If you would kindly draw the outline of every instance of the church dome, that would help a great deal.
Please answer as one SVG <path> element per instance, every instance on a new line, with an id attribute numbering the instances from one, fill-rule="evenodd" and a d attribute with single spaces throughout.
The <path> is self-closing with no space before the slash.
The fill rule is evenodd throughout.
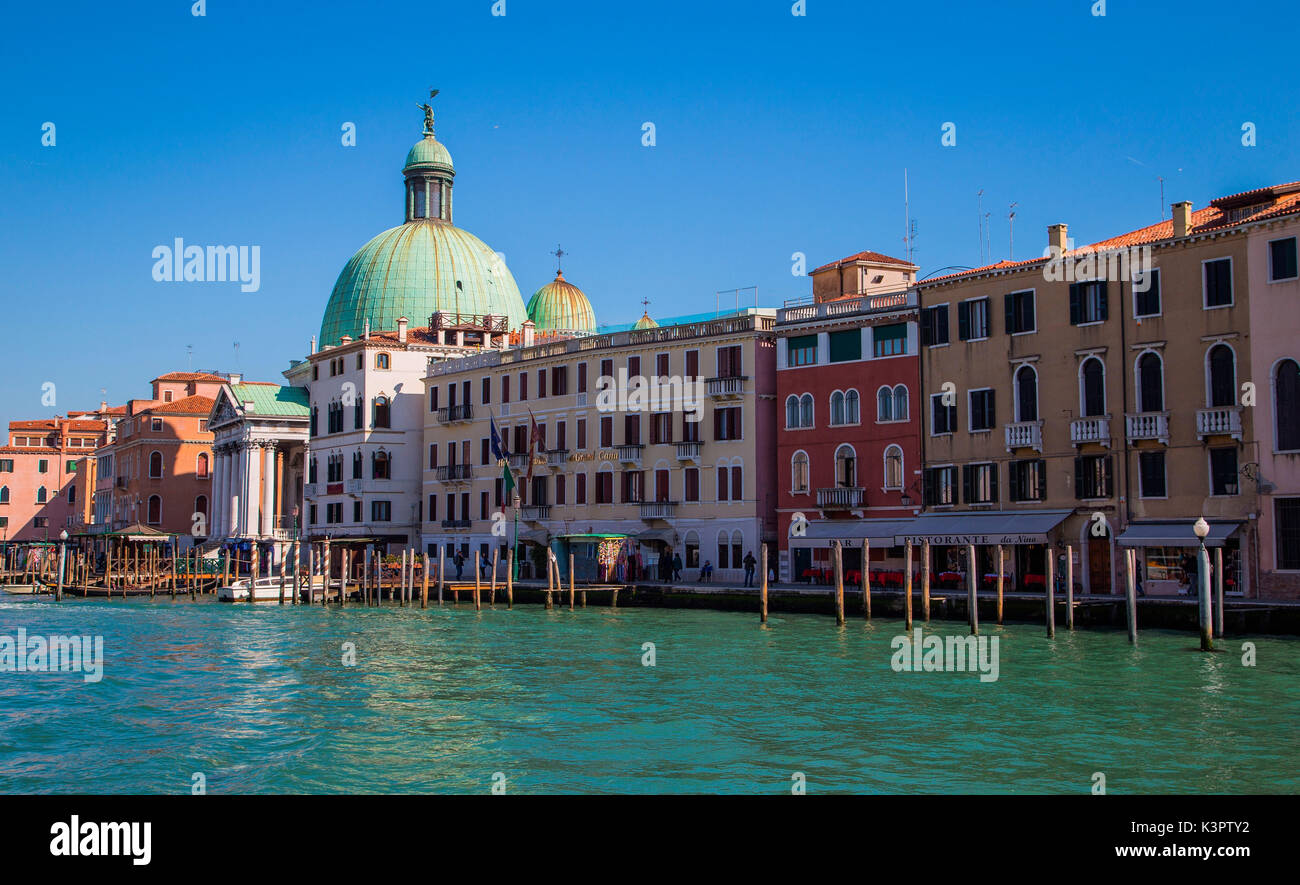
<path id="1" fill-rule="evenodd" d="M 337 345 L 342 337 L 361 338 L 367 325 L 374 331 L 394 331 L 399 317 L 406 316 L 415 327 L 423 326 L 434 312 L 481 316 L 490 314 L 507 317 L 510 327 L 519 327 L 528 317 L 518 286 L 501 257 L 474 235 L 452 225 L 452 192 L 455 173 L 450 154 L 434 137 L 432 107 L 421 105 L 425 112 L 423 138 L 409 150 L 403 170 L 405 181 L 405 222 L 372 238 L 347 263 L 337 279 L 322 318 L 319 341 L 321 347 Z"/>
<path id="2" fill-rule="evenodd" d="M 594 312 L 589 300 L 581 290 L 563 278 L 562 272 L 558 271 L 555 280 L 539 289 L 534 293 L 527 306 L 528 317 L 535 323 L 537 329 L 567 332 L 590 333 L 595 331 L 596 323 Z"/>
<path id="3" fill-rule="evenodd" d="M 638 330 L 657 328 L 659 325 L 656 321 L 651 318 L 649 318 L 648 311 L 643 313 L 643 316 L 634 324 L 633 329 Z"/>

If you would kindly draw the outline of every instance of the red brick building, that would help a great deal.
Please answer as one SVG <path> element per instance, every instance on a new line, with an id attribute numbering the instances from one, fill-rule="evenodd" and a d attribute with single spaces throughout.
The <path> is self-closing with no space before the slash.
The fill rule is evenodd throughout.
<path id="1" fill-rule="evenodd" d="M 861 540 L 870 539 L 873 572 L 893 571 L 902 564 L 893 539 L 919 510 L 921 500 L 919 411 L 921 404 L 918 352 L 918 319 L 914 264 L 866 251 L 813 271 L 813 302 L 790 305 L 778 311 L 777 392 L 780 427 L 777 450 L 778 520 L 781 527 L 778 577 L 782 580 L 819 580 L 829 568 L 832 541 L 843 543 L 845 572 L 861 569 Z"/>

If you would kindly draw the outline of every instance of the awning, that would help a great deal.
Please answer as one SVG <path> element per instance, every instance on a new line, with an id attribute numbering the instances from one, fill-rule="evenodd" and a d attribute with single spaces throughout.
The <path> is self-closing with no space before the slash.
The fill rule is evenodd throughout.
<path id="1" fill-rule="evenodd" d="M 672 529 L 647 529 L 635 535 L 635 540 L 640 542 L 659 541 L 664 543 L 671 544 L 675 533 Z"/>
<path id="2" fill-rule="evenodd" d="M 520 542 L 531 543 L 543 546 L 548 546 L 550 537 L 549 531 L 542 529 L 534 529 L 520 532 L 518 537 Z"/>
<path id="3" fill-rule="evenodd" d="M 928 542 L 941 545 L 1016 545 L 1043 544 L 1047 542 L 1047 534 L 1072 514 L 1073 510 L 1042 510 L 1038 511 L 1001 511 L 934 513 L 919 516 L 895 538 L 898 544 Z"/>
<path id="4" fill-rule="evenodd" d="M 1133 523 L 1117 538 L 1117 543 L 1123 546 L 1137 547 L 1154 546 L 1173 546 L 1194 547 L 1200 545 L 1193 529 L 1194 520 Z M 1208 546 L 1223 546 L 1224 542 L 1241 526 L 1242 522 L 1232 521 L 1230 522 L 1209 522 L 1210 529 L 1204 543 Z"/>
<path id="5" fill-rule="evenodd" d="M 906 532 L 916 520 L 909 519 L 832 519 L 810 520 L 802 524 L 802 529 L 797 525 L 792 525 L 789 531 L 790 546 L 799 546 L 801 541 L 813 542 L 839 540 L 845 546 L 859 546 L 864 538 L 876 546 L 895 546 L 895 537 Z"/>

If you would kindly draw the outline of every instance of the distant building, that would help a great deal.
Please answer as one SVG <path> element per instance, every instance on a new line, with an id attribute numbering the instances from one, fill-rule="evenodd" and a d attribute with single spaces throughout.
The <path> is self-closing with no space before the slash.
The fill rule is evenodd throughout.
<path id="1" fill-rule="evenodd" d="M 87 500 L 87 489 L 84 483 L 78 483 L 79 473 L 95 450 L 106 442 L 115 418 L 104 406 L 99 412 L 69 412 L 67 417 L 10 421 L 6 445 L 0 447 L 0 541 L 42 541 L 57 538 L 62 530 L 76 531 L 83 518 Z"/>

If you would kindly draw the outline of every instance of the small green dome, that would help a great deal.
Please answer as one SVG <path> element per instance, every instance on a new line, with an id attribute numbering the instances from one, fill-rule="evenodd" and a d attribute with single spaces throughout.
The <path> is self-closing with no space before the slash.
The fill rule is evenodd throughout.
<path id="1" fill-rule="evenodd" d="M 362 337 L 367 320 L 373 332 L 396 330 L 398 317 L 408 317 L 413 327 L 423 327 L 434 312 L 508 316 L 511 328 L 517 328 L 528 317 L 517 285 L 507 266 L 486 244 L 470 233 L 438 219 L 417 219 L 386 231 L 373 238 L 349 260 L 338 277 L 323 316 L 320 332 L 320 346 L 337 345 L 341 336 Z"/>
<path id="2" fill-rule="evenodd" d="M 642 317 L 634 324 L 633 329 L 636 330 L 640 330 L 658 328 L 659 325 L 656 321 L 649 317 L 648 312 L 644 312 Z"/>
<path id="3" fill-rule="evenodd" d="M 595 331 L 596 323 L 594 312 L 589 300 L 579 288 L 564 280 L 562 272 L 558 271 L 555 280 L 536 291 L 527 305 L 528 314 L 538 330 L 549 330 L 567 332 L 590 333 Z"/>
<path id="4" fill-rule="evenodd" d="M 431 135 L 426 135 L 410 149 L 406 158 L 403 173 L 417 167 L 434 167 L 447 170 L 454 170 L 451 156 L 446 148 Z"/>

